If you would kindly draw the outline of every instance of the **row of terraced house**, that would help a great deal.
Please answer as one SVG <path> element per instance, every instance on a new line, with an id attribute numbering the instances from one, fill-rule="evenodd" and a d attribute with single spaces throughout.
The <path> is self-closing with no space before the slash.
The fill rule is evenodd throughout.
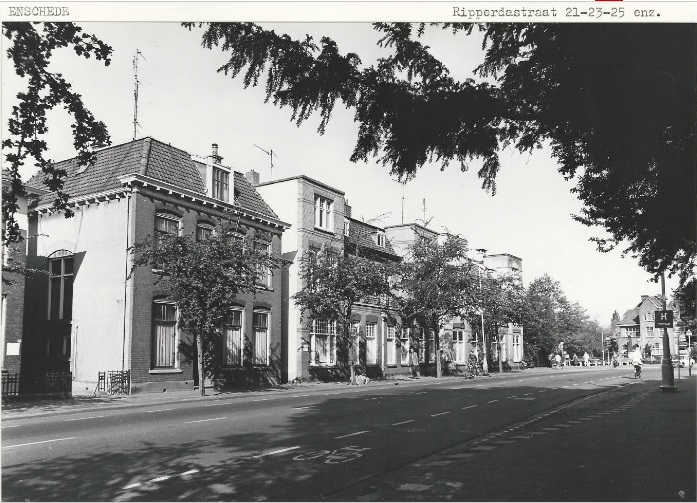
<path id="1" fill-rule="evenodd" d="M 220 352 L 214 356 L 218 372 L 211 385 L 222 387 L 244 387 L 284 383 L 299 379 L 331 379 L 336 365 L 336 325 L 327 319 L 307 324 L 292 299 L 301 288 L 300 258 L 311 250 L 331 247 L 338 253 L 362 253 L 368 250 L 378 260 L 399 262 L 409 244 L 422 237 L 437 240 L 438 232 L 416 223 L 379 227 L 354 218 L 344 192 L 304 175 L 262 182 L 253 170 L 244 174 L 225 164 L 215 143 L 209 156 L 199 157 L 149 137 L 99 150 L 92 166 L 80 166 L 74 158 L 56 165 L 67 172 L 65 188 L 74 215 L 70 218 L 52 208 L 53 195 L 42 189 L 39 175 L 28 181 L 28 195 L 35 198 L 30 210 L 23 199 L 20 223 L 27 237 L 13 258 L 42 273 L 29 273 L 2 291 L 3 374 L 19 375 L 21 392 L 33 392 L 46 373 L 69 375 L 68 392 L 90 395 L 103 388 L 105 375 L 128 373 L 127 393 L 192 389 L 197 379 L 194 361 L 182 351 L 180 343 L 189 337 L 177 327 L 177 307 L 157 285 L 152 270 L 140 267 L 131 274 L 129 247 L 151 235 L 180 232 L 204 240 L 227 214 L 234 213 L 241 233 L 285 261 L 283 266 L 267 275 L 260 293 L 240 297 L 228 324 L 221 332 Z M 354 308 L 351 323 L 358 340 L 361 366 L 366 375 L 386 378 L 407 373 L 409 344 L 417 345 L 424 372 L 429 372 L 435 357 L 434 336 L 426 330 L 410 336 L 392 322 L 377 299 L 364 299 Z M 464 364 L 477 341 L 466 321 L 455 319 L 443 328 L 456 364 Z M 502 359 L 514 368 L 523 358 L 523 328 L 511 325 L 503 330 Z M 522 274 L 522 260 L 508 253 L 480 256 L 480 267 Z"/>

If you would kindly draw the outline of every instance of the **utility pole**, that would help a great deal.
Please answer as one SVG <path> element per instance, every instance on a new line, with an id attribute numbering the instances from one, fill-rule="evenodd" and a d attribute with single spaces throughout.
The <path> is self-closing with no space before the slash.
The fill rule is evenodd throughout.
<path id="1" fill-rule="evenodd" d="M 479 282 L 480 292 L 482 303 L 480 311 L 481 323 L 483 356 L 482 367 L 484 374 L 488 373 L 487 347 L 484 329 L 484 304 L 483 302 L 484 298 L 482 290 L 482 270 L 484 267 L 484 258 L 486 254 L 486 249 L 481 248 L 476 250 L 480 254 L 481 262 L 481 267 L 479 267 Z M 425 205 L 425 198 L 424 203 Z"/>
<path id="2" fill-rule="evenodd" d="M 269 155 L 270 159 L 270 180 L 272 179 L 273 167 L 273 158 L 275 154 L 277 158 L 278 157 L 276 153 L 272 150 L 268 151 L 261 147 L 255 144 L 253 145 L 256 147 L 268 155 Z"/>
<path id="3" fill-rule="evenodd" d="M 146 59 L 138 49 L 135 54 L 133 59 L 134 81 L 134 105 L 133 128 L 133 140 L 137 139 L 137 131 L 139 126 L 138 117 L 138 103 L 139 91 L 138 68 L 138 58 Z"/>
<path id="4" fill-rule="evenodd" d="M 662 384 L 659 388 L 664 391 L 675 391 L 676 389 L 674 382 L 674 373 L 671 360 L 670 344 L 668 334 L 668 329 L 664 327 L 663 332 L 662 344 L 663 346 L 663 353 L 661 369 L 662 371 Z M 661 283 L 662 305 L 663 311 L 667 310 L 665 290 L 665 273 L 661 273 Z"/>

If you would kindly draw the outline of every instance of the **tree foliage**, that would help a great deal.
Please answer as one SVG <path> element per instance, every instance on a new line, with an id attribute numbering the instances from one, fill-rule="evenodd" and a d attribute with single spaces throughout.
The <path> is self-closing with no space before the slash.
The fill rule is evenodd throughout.
<path id="1" fill-rule="evenodd" d="M 131 274 L 138 268 L 151 267 L 155 282 L 167 293 L 168 300 L 178 305 L 178 327 L 193 336 L 196 350 L 192 351 L 184 341 L 180 341 L 180 351 L 197 356 L 200 395 L 205 396 L 204 381 L 213 358 L 216 339 L 221 337 L 220 332 L 241 294 L 254 294 L 264 288 L 260 283 L 260 276 L 270 269 L 279 268 L 282 259 L 253 246 L 253 235 L 249 232 L 242 240 L 235 231 L 237 227 L 233 222 L 224 221 L 219 230 L 207 239 L 200 241 L 189 235 L 161 235 L 156 238 L 149 237 L 130 248 L 133 259 Z"/>
<path id="2" fill-rule="evenodd" d="M 303 286 L 293 297 L 295 304 L 301 309 L 303 318 L 311 325 L 314 320 L 323 319 L 336 322 L 339 328 L 337 336 L 338 365 L 350 367 L 351 383 L 355 384 L 355 366 L 358 362 L 357 353 L 357 340 L 351 332 L 351 316 L 356 303 L 368 297 L 380 297 L 388 294 L 390 290 L 389 277 L 392 270 L 389 264 L 353 255 L 345 254 L 328 246 L 318 252 L 310 251 L 304 254 L 301 260 L 301 281 Z"/>
<path id="3" fill-rule="evenodd" d="M 217 47 L 230 54 L 229 60 L 217 70 L 233 77 L 242 76 L 245 87 L 265 84 L 266 100 L 292 110 L 292 120 L 300 124 L 314 114 L 320 115 L 319 133 L 323 133 L 337 103 L 354 110 L 359 129 L 351 161 L 376 157 L 402 180 L 412 178 L 421 166 L 435 160 L 444 168 L 453 160 L 465 171 L 473 158 L 482 161 L 478 174 L 484 188 L 493 190 L 500 165 L 498 152 L 502 146 L 513 145 L 522 152 L 529 152 L 549 141 L 561 175 L 576 182 L 574 190 L 585 206 L 575 218 L 586 225 L 603 227 L 610 235 L 594 239 L 602 252 L 622 245 L 624 252 L 637 256 L 641 266 L 656 276 L 665 271 L 679 273 L 683 282 L 692 274 L 697 254 L 694 196 L 697 143 L 694 118 L 697 108 L 695 87 L 697 26 L 668 24 L 446 24 L 439 27 L 453 31 L 454 44 L 477 29 L 484 34 L 484 63 L 475 71 L 477 77 L 491 77 L 495 82 L 458 81 L 422 41 L 426 25 L 375 23 L 379 45 L 392 53 L 365 67 L 356 53 L 342 53 L 331 38 L 294 40 L 251 23 L 207 23 L 201 42 L 207 48 Z"/>
<path id="4" fill-rule="evenodd" d="M 471 262 L 467 257 L 467 241 L 457 236 L 447 235 L 440 244 L 426 239 L 418 239 L 408 247 L 406 255 L 398 267 L 397 280 L 392 294 L 391 305 L 401 319 L 403 326 L 412 327 L 419 325 L 433 333 L 435 345 L 437 377 L 441 377 L 440 340 L 440 331 L 445 323 L 455 317 L 460 315 L 471 297 L 473 285 L 472 266 Z"/>
<path id="5" fill-rule="evenodd" d="M 479 302 L 479 307 L 484 315 L 485 326 L 489 329 L 489 337 L 484 339 L 490 343 L 494 341 L 499 349 L 497 360 L 499 372 L 503 372 L 502 361 L 502 348 L 504 343 L 500 329 L 511 323 L 519 325 L 523 322 L 524 300 L 524 289 L 518 276 L 512 275 L 492 276 L 488 275 L 482 279 L 482 287 L 480 292 L 476 297 Z M 493 356 L 491 350 L 488 354 Z"/>
<path id="6" fill-rule="evenodd" d="M 79 164 L 90 164 L 93 160 L 93 148 L 107 146 L 110 142 L 106 126 L 95 118 L 63 75 L 49 70 L 54 51 L 69 47 L 80 57 L 96 59 L 109 66 L 112 48 L 94 36 L 82 32 L 81 28 L 71 22 L 49 23 L 5 23 L 1 25 L 3 34 L 9 41 L 7 56 L 12 60 L 16 74 L 26 82 L 26 88 L 17 95 L 18 104 L 14 105 L 8 124 L 8 129 L 2 144 L 9 184 L 3 187 L 2 210 L 3 223 L 2 238 L 4 244 L 18 241 L 22 239 L 15 216 L 19 208 L 17 198 L 26 195 L 20 171 L 27 162 L 34 162 L 42 170 L 46 187 L 56 195 L 53 204 L 54 209 L 64 211 L 66 217 L 72 216 L 72 211 L 67 206 L 68 194 L 63 192 L 65 170 L 58 169 L 50 158 L 46 157 L 47 145 L 45 138 L 48 132 L 47 112 L 61 105 L 73 118 L 72 130 L 74 146 Z"/>
<path id="7" fill-rule="evenodd" d="M 545 357 L 555 349 L 560 340 L 560 313 L 568 302 L 559 283 L 547 275 L 543 276 L 532 281 L 526 290 L 523 323 L 525 331 L 525 352 L 529 355 L 534 355 L 540 358 Z"/>
<path id="8" fill-rule="evenodd" d="M 688 281 L 676 289 L 674 293 L 674 298 L 680 308 L 680 314 L 683 319 L 685 331 L 691 330 L 693 334 L 697 334 L 697 279 L 693 277 Z"/>

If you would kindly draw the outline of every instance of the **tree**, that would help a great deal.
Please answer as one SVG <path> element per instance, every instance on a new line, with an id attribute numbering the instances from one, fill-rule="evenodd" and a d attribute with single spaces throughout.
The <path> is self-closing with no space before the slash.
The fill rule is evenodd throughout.
<path id="1" fill-rule="evenodd" d="M 407 252 L 398 269 L 397 278 L 390 304 L 398 314 L 404 326 L 420 326 L 434 334 L 434 339 L 436 358 L 436 375 L 439 379 L 442 375 L 440 341 L 440 332 L 445 323 L 461 314 L 471 295 L 473 286 L 472 265 L 467 256 L 467 241 L 457 236 L 447 234 L 441 243 L 424 239 L 418 239 L 407 248 Z"/>
<path id="2" fill-rule="evenodd" d="M 197 361 L 200 396 L 205 396 L 204 381 L 211 364 L 216 338 L 220 338 L 220 331 L 228 319 L 239 295 L 257 293 L 261 288 L 259 276 L 282 265 L 281 259 L 253 246 L 253 230 L 242 239 L 234 231 L 237 227 L 233 222 L 224 220 L 217 231 L 206 240 L 198 241 L 191 235 L 161 235 L 156 239 L 149 237 L 133 246 L 130 250 L 133 257 L 132 275 L 139 267 L 151 267 L 155 280 L 167 293 L 169 299 L 177 305 L 179 326 L 193 337 L 195 350 L 190 352 L 183 341 L 179 351 L 193 353 Z"/>
<path id="3" fill-rule="evenodd" d="M 13 62 L 16 74 L 26 80 L 26 89 L 17 95 L 18 104 L 14 106 L 8 124 L 8 133 L 2 143 L 9 182 L 7 187 L 3 187 L 2 208 L 3 227 L 2 240 L 4 245 L 23 240 L 15 216 L 19 208 L 17 199 L 26 194 L 20 171 L 29 162 L 34 161 L 44 174 L 44 183 L 55 195 L 53 208 L 64 212 L 66 218 L 73 214 L 67 203 L 69 196 L 63 192 L 65 170 L 56 168 L 52 160 L 46 157 L 47 145 L 45 137 L 48 132 L 47 112 L 62 105 L 73 118 L 72 133 L 78 161 L 82 165 L 91 163 L 94 158 L 93 149 L 108 145 L 110 141 L 106 126 L 95 118 L 85 106 L 80 95 L 73 90 L 71 84 L 59 73 L 53 73 L 49 69 L 53 53 L 62 48 L 71 48 L 77 55 L 88 59 L 92 57 L 109 66 L 112 48 L 94 36 L 82 32 L 81 28 L 70 22 L 50 23 L 5 23 L 1 25 L 3 34 L 10 42 L 6 54 Z"/>
<path id="4" fill-rule="evenodd" d="M 693 278 L 677 288 L 674 292 L 674 300 L 678 303 L 681 317 L 683 318 L 685 331 L 691 330 L 693 334 L 697 334 L 697 305 L 696 301 L 697 295 L 697 279 Z"/>
<path id="5" fill-rule="evenodd" d="M 351 162 L 375 157 L 401 179 L 411 179 L 419 168 L 434 160 L 445 166 L 454 160 L 464 172 L 472 159 L 482 160 L 478 173 L 484 187 L 495 193 L 495 179 L 500 167 L 498 152 L 502 146 L 513 145 L 521 152 L 530 152 L 548 141 L 563 177 L 576 182 L 574 191 L 585 206 L 574 218 L 586 225 L 603 227 L 610 235 L 593 239 L 601 252 L 619 246 L 639 259 L 640 265 L 657 277 L 664 271 L 680 274 L 683 283 L 692 275 L 697 257 L 696 220 L 694 197 L 697 138 L 694 118 L 697 108 L 695 88 L 697 25 L 641 24 L 444 24 L 441 28 L 451 30 L 455 41 L 477 29 L 484 34 L 484 61 L 475 72 L 477 77 L 493 77 L 495 83 L 456 80 L 422 41 L 426 25 L 375 23 L 375 29 L 381 36 L 378 45 L 393 52 L 366 67 L 356 53 L 343 54 L 331 38 L 295 40 L 251 23 L 208 23 L 203 31 L 201 44 L 207 48 L 218 47 L 231 54 L 228 61 L 217 70 L 233 77 L 243 74 L 244 87 L 265 85 L 267 102 L 292 109 L 291 120 L 300 124 L 316 113 L 320 116 L 318 131 L 322 135 L 337 103 L 353 110 L 359 127 Z M 195 23 L 184 23 L 191 30 Z"/>
<path id="6" fill-rule="evenodd" d="M 381 262 L 353 255 L 343 254 L 333 251 L 330 245 L 317 252 L 308 252 L 303 255 L 301 262 L 301 273 L 302 289 L 294 295 L 294 302 L 303 311 L 303 317 L 311 325 L 316 320 L 327 320 L 338 324 L 337 340 L 338 364 L 349 367 L 351 383 L 356 384 L 355 366 L 358 362 L 357 353 L 357 334 L 351 333 L 351 317 L 355 303 L 370 296 L 387 295 L 390 291 L 389 278 L 392 266 Z"/>
<path id="7" fill-rule="evenodd" d="M 559 314 L 562 308 L 567 302 L 559 283 L 546 274 L 531 282 L 525 292 L 523 316 L 523 324 L 525 328 L 525 347 L 539 359 L 544 358 L 555 349 L 560 339 L 560 331 Z"/>
<path id="8" fill-rule="evenodd" d="M 502 353 L 501 349 L 503 344 L 502 335 L 499 330 L 510 323 L 521 324 L 523 317 L 523 289 L 520 279 L 513 275 L 504 275 L 497 277 L 486 276 L 482 282 L 482 291 L 476 296 L 480 301 L 480 308 L 484 312 L 485 325 L 489 327 L 490 336 L 489 340 L 495 340 L 497 345 L 499 373 L 503 373 Z"/>

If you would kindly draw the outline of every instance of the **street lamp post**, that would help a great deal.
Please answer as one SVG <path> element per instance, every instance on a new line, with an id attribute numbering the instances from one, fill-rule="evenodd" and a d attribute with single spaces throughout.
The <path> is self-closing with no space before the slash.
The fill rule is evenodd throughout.
<path id="1" fill-rule="evenodd" d="M 482 290 L 482 269 L 484 266 L 484 258 L 486 253 L 486 249 L 481 248 L 476 250 L 480 255 L 481 268 L 479 266 L 479 283 L 482 305 L 480 310 L 481 324 L 482 337 L 483 355 L 483 360 L 482 367 L 484 374 L 488 373 L 488 369 L 487 348 L 485 336 L 484 331 L 484 307 L 483 302 L 484 298 Z"/>

